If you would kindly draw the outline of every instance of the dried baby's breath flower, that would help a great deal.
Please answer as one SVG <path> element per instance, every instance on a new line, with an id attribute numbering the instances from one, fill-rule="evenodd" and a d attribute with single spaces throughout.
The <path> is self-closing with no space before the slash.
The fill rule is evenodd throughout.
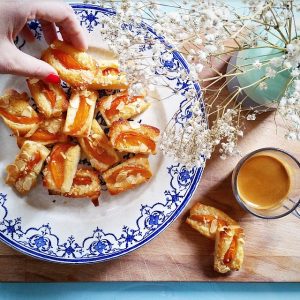
<path id="1" fill-rule="evenodd" d="M 176 124 L 176 114 L 169 123 L 162 137 L 161 149 L 176 160 L 190 166 L 202 166 L 206 158 L 210 158 L 217 147 L 222 159 L 238 154 L 237 144 L 243 133 L 241 129 L 243 120 L 256 120 L 257 107 L 250 108 L 246 118 L 241 117 L 246 91 L 250 88 L 256 88 L 262 92 L 272 88 L 272 80 L 288 71 L 289 76 L 283 98 L 270 99 L 270 102 L 277 102 L 279 112 L 287 122 L 289 130 L 288 139 L 299 139 L 299 91 L 300 39 L 296 28 L 295 13 L 299 8 L 300 4 L 293 0 L 245 0 L 246 7 L 242 11 L 236 10 L 220 1 L 203 0 L 175 1 L 166 2 L 157 0 L 134 1 L 126 0 L 95 1 L 115 11 L 115 16 L 103 16 L 102 36 L 112 50 L 118 57 L 121 70 L 127 73 L 130 96 L 152 91 L 161 86 L 170 91 L 170 95 L 180 93 L 164 80 L 165 76 L 190 82 L 199 80 L 203 87 L 202 97 L 206 105 L 202 107 L 197 95 L 190 91 L 186 92 L 186 106 L 190 105 L 190 114 L 185 123 Z M 261 74 L 259 79 L 255 78 L 249 85 L 237 87 L 226 96 L 220 96 L 227 87 L 226 82 L 230 82 L 254 70 Z M 190 72 L 172 68 L 171 63 L 175 54 L 179 52 L 184 55 L 189 64 Z M 240 52 L 244 58 L 242 65 L 235 66 L 229 58 Z M 253 61 L 251 50 L 268 49 L 272 55 L 258 54 Z M 231 67 L 226 74 L 217 68 L 220 64 Z M 208 77 L 202 74 L 208 67 L 211 71 Z M 154 34 L 149 34 L 149 30 L 153 30 Z"/>
<path id="2" fill-rule="evenodd" d="M 285 96 L 281 99 L 278 107 L 278 111 L 283 118 L 286 122 L 288 131 L 286 135 L 287 139 L 292 140 L 300 140 L 300 80 L 295 80 L 291 89 L 286 92 Z"/>

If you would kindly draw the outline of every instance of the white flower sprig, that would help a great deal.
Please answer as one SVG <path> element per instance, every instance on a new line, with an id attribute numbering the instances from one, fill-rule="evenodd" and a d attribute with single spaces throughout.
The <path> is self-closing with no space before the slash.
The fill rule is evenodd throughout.
<path id="1" fill-rule="evenodd" d="M 279 113 L 282 115 L 283 119 L 287 121 L 288 132 L 286 135 L 287 138 L 291 140 L 296 140 L 300 141 L 300 81 L 299 79 L 294 81 L 294 84 L 292 88 L 294 91 L 292 92 L 288 91 L 285 95 L 280 101 L 280 103 L 278 109 Z"/>
<path id="2" fill-rule="evenodd" d="M 108 43 L 111 50 L 118 56 L 122 70 L 128 74 L 131 95 L 151 91 L 157 86 L 163 86 L 170 89 L 170 94 L 177 92 L 162 79 L 168 72 L 161 67 L 161 59 L 168 61 L 174 50 L 184 54 L 190 66 L 190 73 L 185 75 L 190 81 L 199 80 L 202 86 L 202 96 L 205 103 L 205 114 L 194 94 L 187 94 L 187 104 L 191 105 L 191 118 L 184 124 L 179 126 L 170 121 L 163 135 L 161 149 L 176 160 L 182 162 L 188 166 L 202 166 L 205 158 L 210 158 L 217 147 L 222 159 L 238 153 L 237 146 L 239 138 L 243 136 L 242 128 L 244 120 L 255 120 L 257 113 L 265 111 L 260 106 L 245 110 L 242 105 L 248 88 L 256 88 L 266 92 L 272 87 L 271 80 L 276 80 L 276 75 L 290 73 L 286 86 L 281 95 L 272 100 L 278 107 L 278 111 L 286 121 L 288 132 L 287 139 L 299 139 L 299 118 L 300 114 L 299 97 L 300 55 L 300 38 L 298 34 L 295 14 L 299 9 L 300 3 L 294 0 L 245 0 L 246 8 L 241 12 L 220 1 L 203 0 L 173 1 L 146 0 L 142 1 L 119 0 L 95 1 L 103 6 L 112 8 L 117 14 L 112 18 L 108 17 L 102 21 L 106 24 L 101 32 L 103 37 Z M 253 49 L 270 49 L 277 54 L 272 56 L 258 56 L 255 60 L 240 66 L 233 66 L 227 73 L 220 70 L 220 66 L 230 66 L 230 57 L 238 52 L 249 51 Z M 240 86 L 229 93 L 225 92 L 229 83 L 234 81 L 239 76 L 252 71 L 261 72 L 262 76 L 246 86 Z M 166 49 L 159 39 L 146 34 L 146 29 L 140 24 L 148 24 L 173 47 Z M 139 51 L 140 47 L 152 48 L 151 55 Z M 144 34 L 137 34 L 133 28 L 138 28 Z M 208 128 L 206 119 L 210 125 Z"/>

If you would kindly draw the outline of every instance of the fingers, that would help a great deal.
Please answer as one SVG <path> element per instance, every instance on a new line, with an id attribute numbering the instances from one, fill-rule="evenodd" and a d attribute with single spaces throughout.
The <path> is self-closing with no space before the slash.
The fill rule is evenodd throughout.
<path id="1" fill-rule="evenodd" d="M 40 20 L 40 22 L 45 39 L 48 44 L 52 44 L 51 43 L 58 38 L 57 36 L 55 24 L 51 22 L 43 21 L 45 20 Z"/>
<path id="2" fill-rule="evenodd" d="M 73 45 L 73 46 L 79 50 L 86 51 L 87 49 L 88 48 L 86 43 L 81 41 L 80 35 L 81 36 L 82 34 L 81 29 L 80 27 L 80 31 L 78 28 L 72 28 L 72 26 L 67 24 L 72 21 L 70 20 L 65 20 L 60 26 L 58 23 L 63 40 L 68 43 Z"/>
<path id="3" fill-rule="evenodd" d="M 34 19 L 34 18 L 56 24 L 60 29 L 63 39 L 67 42 L 71 44 L 76 48 L 80 50 L 87 50 L 87 42 L 84 36 L 83 31 L 76 18 L 76 16 L 71 7 L 67 4 L 63 2 L 43 1 L 37 2 L 33 1 L 31 2 L 32 8 L 30 18 Z M 49 30 L 49 25 L 47 25 L 48 34 L 47 39 L 48 37 L 50 41 L 53 37 L 53 29 Z"/>
<path id="4" fill-rule="evenodd" d="M 50 76 L 50 80 L 55 81 L 59 81 L 59 78 L 55 69 L 45 62 L 26 54 L 18 49 L 12 44 L 6 43 L 1 45 L 0 51 L 2 55 L 1 54 L 0 61 L 0 73 L 5 73 L 23 76 L 30 77 L 39 78 L 45 80 L 47 77 L 49 80 L 49 75 L 52 74 L 55 76 Z"/>

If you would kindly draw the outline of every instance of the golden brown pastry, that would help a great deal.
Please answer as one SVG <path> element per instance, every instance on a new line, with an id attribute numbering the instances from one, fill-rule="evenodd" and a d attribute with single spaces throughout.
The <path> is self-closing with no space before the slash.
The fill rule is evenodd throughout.
<path id="1" fill-rule="evenodd" d="M 149 125 L 141 124 L 134 122 L 130 122 L 126 120 L 120 120 L 113 123 L 110 129 L 109 134 L 110 140 L 114 148 L 122 152 L 152 154 L 156 154 L 156 146 L 159 136 L 160 130 L 157 128 Z"/>
<path id="2" fill-rule="evenodd" d="M 43 171 L 44 178 L 43 183 L 46 188 L 53 191 L 61 193 L 66 193 L 70 192 L 77 168 L 80 157 L 80 146 L 70 143 L 61 143 L 54 146 L 51 152 L 50 156 L 47 160 L 47 164 Z"/>
<path id="3" fill-rule="evenodd" d="M 66 142 L 70 139 L 66 135 L 62 133 L 63 128 L 64 124 L 65 121 L 63 117 L 56 117 L 58 118 L 54 118 L 46 119 L 40 123 L 39 127 L 31 136 L 27 138 L 21 137 L 17 137 L 17 142 L 19 147 L 23 146 L 24 141 L 29 140 L 34 141 L 40 143 L 44 145 L 51 145 L 53 144 Z"/>
<path id="4" fill-rule="evenodd" d="M 98 175 L 98 173 L 94 170 L 90 168 L 87 168 L 81 167 L 77 169 L 70 191 L 67 193 L 58 193 L 54 191 L 49 190 L 49 194 L 53 195 L 54 194 L 62 195 L 63 196 L 73 198 L 88 198 L 92 200 L 97 200 L 99 197 L 101 192 L 101 188 L 100 181 Z"/>
<path id="5" fill-rule="evenodd" d="M 97 110 L 99 110 L 105 121 L 108 126 L 111 126 L 112 123 L 121 119 L 128 119 L 133 117 L 145 111 L 150 105 L 150 103 L 146 101 L 145 96 L 142 95 L 140 96 L 129 97 L 128 92 L 126 91 L 119 93 L 101 98 L 97 105 Z"/>
<path id="6" fill-rule="evenodd" d="M 4 95 L 0 97 L 0 115 L 8 127 L 13 131 L 16 136 L 31 136 L 35 132 L 43 118 L 37 114 L 35 110 L 30 106 L 29 101 L 29 96 L 25 93 L 19 93 L 14 90 L 8 90 Z"/>
<path id="7" fill-rule="evenodd" d="M 119 158 L 116 152 L 107 138 L 104 132 L 98 122 L 94 119 L 92 123 L 91 131 L 88 137 L 82 138 L 77 138 L 83 151 L 89 160 L 92 166 L 97 170 L 101 172 L 105 171 L 110 167 L 118 162 L 119 162 Z"/>
<path id="8" fill-rule="evenodd" d="M 72 136 L 81 137 L 86 137 L 89 135 L 91 127 L 95 109 L 95 105 L 98 98 L 98 94 L 94 91 L 90 91 L 86 90 L 78 91 L 73 90 L 71 97 L 64 128 L 63 132 L 68 135 Z"/>
<path id="9" fill-rule="evenodd" d="M 46 147 L 39 143 L 34 142 L 30 141 L 26 141 L 23 145 L 13 164 L 6 166 L 7 174 L 6 183 L 12 186 L 14 186 L 19 193 L 24 194 L 28 193 L 31 189 L 37 182 L 37 178 L 42 169 L 45 160 L 50 152 Z"/>
<path id="10" fill-rule="evenodd" d="M 236 271 L 240 269 L 243 262 L 244 256 L 244 231 L 240 226 L 236 225 L 228 225 L 230 226 L 219 227 L 216 234 L 215 248 L 214 265 L 214 269 L 218 272 L 222 273 L 226 273 L 230 271 L 236 270 Z"/>
<path id="11" fill-rule="evenodd" d="M 61 114 L 66 111 L 68 107 L 68 103 L 65 92 L 60 85 L 50 84 L 45 83 L 41 80 L 33 78 L 29 78 L 31 79 L 27 79 L 27 84 L 33 98 L 38 108 L 39 112 L 47 118 L 56 117 L 63 115 Z"/>
<path id="12" fill-rule="evenodd" d="M 147 181 L 151 178 L 152 174 L 147 156 L 139 154 L 110 169 L 103 173 L 103 178 L 106 183 L 108 190 L 111 195 L 115 195 L 128 190 L 134 188 L 143 183 Z"/>
<path id="13" fill-rule="evenodd" d="M 81 87 L 85 89 L 123 89 L 127 87 L 126 77 L 124 73 L 120 72 L 117 64 L 107 61 L 98 62 L 85 52 L 79 51 L 70 45 L 62 41 L 56 40 L 50 46 L 42 55 L 42 59 L 54 67 L 62 79 L 74 87 Z"/>
<path id="14" fill-rule="evenodd" d="M 227 215 L 223 212 L 213 207 L 201 204 L 202 203 L 197 203 L 190 209 L 190 216 L 187 218 L 186 223 L 199 232 L 203 235 L 211 239 L 215 239 L 217 228 L 220 226 L 236 225 L 237 223 Z"/>

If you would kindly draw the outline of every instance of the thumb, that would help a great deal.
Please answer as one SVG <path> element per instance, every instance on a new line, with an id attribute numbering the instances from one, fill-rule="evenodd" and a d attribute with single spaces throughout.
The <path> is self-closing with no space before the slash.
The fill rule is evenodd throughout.
<path id="1" fill-rule="evenodd" d="M 5 47 L 5 51 L 1 46 L 2 54 L 0 60 L 0 73 L 6 73 L 10 74 L 36 78 L 42 79 L 46 81 L 50 81 L 52 83 L 59 83 L 60 81 L 59 77 L 55 69 L 51 66 L 45 62 L 41 60 L 31 56 L 23 52 L 18 49 L 13 45 L 9 45 L 8 47 Z"/>

